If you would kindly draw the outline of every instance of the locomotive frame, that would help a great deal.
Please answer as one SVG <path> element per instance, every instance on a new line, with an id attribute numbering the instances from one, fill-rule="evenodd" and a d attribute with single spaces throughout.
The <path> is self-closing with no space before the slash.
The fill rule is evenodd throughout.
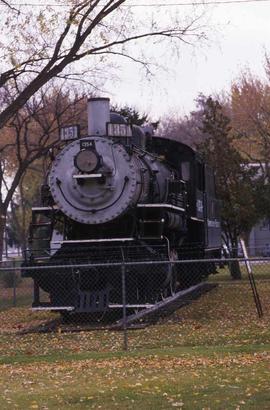
<path id="1" fill-rule="evenodd" d="M 135 263 L 129 270 L 126 281 L 128 302 L 137 307 L 156 302 L 180 289 L 197 283 L 215 271 L 215 263 L 171 264 L 174 260 L 219 258 L 221 246 L 221 233 L 219 213 L 219 201 L 216 197 L 213 171 L 206 165 L 195 151 L 186 145 L 176 141 L 151 135 L 149 130 L 127 124 L 124 118 L 109 111 L 109 100 L 101 98 L 89 99 L 88 112 L 88 136 L 80 137 L 77 126 L 74 132 L 65 127 L 59 152 L 52 164 L 49 177 L 41 189 L 42 206 L 33 207 L 29 241 L 30 247 L 26 254 L 25 265 L 37 268 L 24 271 L 24 276 L 31 276 L 34 281 L 34 308 L 79 313 L 98 313 L 108 311 L 110 306 L 121 304 L 121 285 L 120 264 L 124 260 Z M 151 261 L 164 262 L 158 276 L 145 266 L 142 272 L 135 262 Z M 40 288 L 49 294 L 50 302 L 42 303 L 40 299 Z M 65 269 L 56 269 L 56 265 L 66 265 Z M 41 266 L 48 268 L 42 271 Z"/>

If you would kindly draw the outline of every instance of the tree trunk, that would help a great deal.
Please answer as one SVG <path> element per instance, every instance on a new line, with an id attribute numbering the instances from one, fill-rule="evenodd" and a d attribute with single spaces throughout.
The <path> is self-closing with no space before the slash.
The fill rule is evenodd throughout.
<path id="1" fill-rule="evenodd" d="M 232 260 L 229 264 L 229 268 L 231 276 L 233 280 L 238 280 L 242 279 L 241 269 L 240 268 L 239 261 L 237 260 L 233 261 Z M 238 258 L 238 252 L 237 241 L 234 241 L 234 244 L 232 244 L 231 257 L 234 258 Z"/>
<path id="2" fill-rule="evenodd" d="M 27 232 L 26 225 L 26 213 L 25 198 L 23 186 L 23 177 L 19 185 L 19 188 L 21 200 L 21 205 L 22 219 L 22 223 L 20 231 L 21 246 L 22 247 L 20 248 L 25 250 L 27 245 L 27 237 L 26 230 Z"/>
<path id="3" fill-rule="evenodd" d="M 2 258 L 4 250 L 4 236 L 6 225 L 6 211 L 5 213 L 2 209 L 0 212 L 0 261 L 2 261 Z"/>

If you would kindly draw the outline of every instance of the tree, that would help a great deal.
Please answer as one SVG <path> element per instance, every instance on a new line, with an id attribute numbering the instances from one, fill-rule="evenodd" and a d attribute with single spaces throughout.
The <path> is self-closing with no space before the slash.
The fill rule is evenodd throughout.
<path id="1" fill-rule="evenodd" d="M 196 109 L 190 112 L 190 114 L 183 117 L 175 115 L 167 118 L 162 121 L 159 128 L 161 135 L 167 138 L 179 141 L 191 147 L 196 150 L 199 144 L 203 142 L 208 136 L 203 132 L 202 127 L 202 123 L 204 115 L 206 98 L 201 92 L 195 100 L 196 104 Z M 223 108 L 225 108 L 225 104 L 222 103 Z"/>
<path id="2" fill-rule="evenodd" d="M 117 105 L 113 105 L 110 110 L 117 113 L 121 115 L 126 119 L 128 123 L 139 126 L 147 125 L 147 124 L 152 126 L 155 131 L 158 127 L 160 121 L 152 122 L 149 117 L 148 114 L 142 113 L 144 114 L 140 114 L 140 113 L 136 108 L 126 105 L 122 107 Z"/>
<path id="3" fill-rule="evenodd" d="M 151 19 L 140 24 L 132 18 L 132 13 L 130 9 L 124 7 L 127 0 L 84 0 L 80 1 L 68 0 L 63 2 L 63 7 L 56 10 L 49 6 L 43 10 L 38 8 L 26 9 L 18 15 L 14 10 L 6 11 L 4 24 L 2 30 L 1 61 L 0 87 L 7 87 L 12 97 L 9 102 L 3 105 L 0 115 L 0 130 L 37 91 L 55 77 L 75 80 L 79 78 L 85 82 L 86 74 L 90 72 L 92 79 L 88 82 L 95 86 L 95 74 L 104 76 L 104 69 L 110 57 L 118 58 L 120 56 L 149 67 L 143 57 L 134 56 L 127 47 L 129 43 L 135 43 L 142 40 L 156 42 L 157 38 L 172 45 L 178 42 L 191 42 L 196 39 L 201 39 L 205 37 L 205 33 L 199 23 L 200 19 L 192 16 L 183 26 L 176 20 L 167 27 Z M 87 64 L 75 65 L 80 60 L 85 60 Z"/>
<path id="4" fill-rule="evenodd" d="M 197 101 L 197 105 L 198 109 L 192 112 L 188 116 L 182 117 L 170 117 L 163 120 L 160 125 L 159 129 L 161 136 L 181 142 L 195 149 L 198 144 L 204 140 L 205 136 L 201 130 L 203 110 L 200 103 L 200 96 Z"/>
<path id="5" fill-rule="evenodd" d="M 232 84 L 231 95 L 231 111 L 232 125 L 238 137 L 236 143 L 239 150 L 257 170 L 256 180 L 257 182 L 257 202 L 256 206 L 261 218 L 270 218 L 270 88 L 269 81 L 263 81 L 248 72 L 242 74 L 240 78 Z M 269 80 L 269 71 L 270 65 L 268 57 L 266 55 L 266 71 Z"/>
<path id="6" fill-rule="evenodd" d="M 11 235 L 16 238 L 17 247 L 21 249 L 27 249 L 27 241 L 29 232 L 28 230 L 32 214 L 32 206 L 39 203 L 40 193 L 40 187 L 44 182 L 44 177 L 45 173 L 43 169 L 43 165 L 44 159 L 42 158 L 28 168 L 21 179 L 16 191 L 11 200 L 9 208 L 10 210 L 7 215 L 7 224 Z"/>
<path id="7" fill-rule="evenodd" d="M 4 5 L 5 6 L 7 6 L 7 8 L 13 11 L 16 11 L 18 13 L 20 12 L 12 5 L 7 1 L 5 0 L 0 0 L 0 3 Z"/>
<path id="8" fill-rule="evenodd" d="M 130 123 L 136 125 L 141 126 L 145 124 L 150 121 L 149 120 L 148 115 L 144 113 L 140 114 L 138 110 L 136 108 L 128 106 L 129 105 L 121 106 L 115 105 L 111 107 L 111 111 L 115 112 L 121 115 Z"/>
<path id="9" fill-rule="evenodd" d="M 118 61 L 119 57 L 141 64 L 149 73 L 149 63 L 142 52 L 140 55 L 138 44 L 143 40 L 145 49 L 149 50 L 149 43 L 166 42 L 171 46 L 175 45 L 178 50 L 179 43 L 192 43 L 205 37 L 204 27 L 200 26 L 200 16 L 191 16 L 185 19 L 182 25 L 176 16 L 167 24 L 152 17 L 140 22 L 134 15 L 126 0 L 59 0 L 59 7 L 49 6 L 28 7 L 24 5 L 20 6 L 5 0 L 0 0 L 4 9 L 1 15 L 0 44 L 1 69 L 0 74 L 0 128 L 1 132 L 0 149 L 1 158 L 0 165 L 0 255 L 3 244 L 1 240 L 6 221 L 6 214 L 8 205 L 28 167 L 36 160 L 46 153 L 55 142 L 51 140 L 52 128 L 57 132 L 56 128 L 48 125 L 53 120 L 45 115 L 46 121 L 42 118 L 38 105 L 41 97 L 36 95 L 46 86 L 48 90 L 54 80 L 62 81 L 64 87 L 66 79 L 73 82 L 73 95 L 77 79 L 92 89 L 98 89 L 104 77 L 106 69 L 111 67 L 113 61 Z M 40 130 L 39 145 L 31 137 L 35 128 Z M 12 173 L 13 180 L 8 184 L 6 178 L 7 174 L 15 169 L 15 164 L 19 164 L 18 170 Z M 133 52 L 128 47 L 129 43 L 133 45 Z"/>
<path id="10" fill-rule="evenodd" d="M 232 85 L 230 98 L 232 125 L 235 130 L 239 132 L 239 138 L 238 147 L 245 156 L 252 162 L 256 162 L 260 160 L 268 161 L 270 150 L 270 88 L 269 84 L 263 82 L 250 74 L 243 74 L 241 78 Z"/>
<path id="11" fill-rule="evenodd" d="M 247 159 L 243 157 L 234 145 L 235 139 L 230 120 L 223 112 L 222 106 L 218 101 L 208 97 L 203 101 L 204 107 L 202 125 L 202 131 L 206 136 L 206 140 L 198 146 L 206 160 L 213 168 L 215 172 L 217 188 L 217 194 L 222 202 L 221 214 L 222 228 L 225 240 L 229 246 L 232 257 L 238 258 L 238 242 L 240 236 L 249 233 L 254 225 L 260 217 L 256 206 L 257 202 L 256 197 L 258 190 L 258 183 L 254 169 L 249 166 Z M 234 279 L 241 279 L 241 273 L 238 262 L 230 264 L 231 274 Z"/>
<path id="12" fill-rule="evenodd" d="M 76 96 L 71 99 L 68 94 L 61 92 L 63 91 L 56 88 L 48 90 L 43 89 L 39 91 L 39 95 L 34 96 L 25 104 L 24 108 L 19 110 L 6 127 L 2 131 L 2 138 L 0 142 L 0 258 L 3 250 L 3 237 L 6 224 L 8 208 L 13 201 L 14 210 L 21 201 L 25 206 L 26 190 L 23 179 L 29 178 L 30 171 L 30 167 L 37 166 L 41 166 L 37 162 L 54 148 L 58 147 L 60 143 L 59 138 L 59 131 L 62 124 L 74 123 L 76 120 L 81 118 L 81 102 L 85 100 L 84 96 Z M 22 230 L 25 234 L 26 226 L 24 209 L 21 214 L 22 222 Z M 16 201 L 15 194 L 19 198 Z M 33 185 L 33 177 L 31 182 Z"/>

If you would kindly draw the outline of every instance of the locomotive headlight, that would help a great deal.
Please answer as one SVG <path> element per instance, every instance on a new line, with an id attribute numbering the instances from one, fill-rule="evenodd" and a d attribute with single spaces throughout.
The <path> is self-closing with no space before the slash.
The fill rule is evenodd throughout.
<path id="1" fill-rule="evenodd" d="M 76 156 L 74 161 L 75 165 L 81 172 L 86 173 L 90 173 L 96 170 L 98 167 L 100 163 L 100 158 L 96 152 L 94 150 L 90 149 L 86 149 L 79 151 L 79 152 Z"/>

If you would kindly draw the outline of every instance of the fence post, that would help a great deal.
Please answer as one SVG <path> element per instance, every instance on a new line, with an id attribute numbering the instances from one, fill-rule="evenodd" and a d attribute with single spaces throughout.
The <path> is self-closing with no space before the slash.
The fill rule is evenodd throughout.
<path id="1" fill-rule="evenodd" d="M 16 286 L 17 286 L 16 275 L 16 269 L 15 271 L 16 262 L 17 261 L 13 260 L 13 269 L 14 267 L 13 274 L 13 307 L 16 307 L 17 303 Z"/>
<path id="2" fill-rule="evenodd" d="M 240 239 L 240 242 L 244 256 L 245 260 L 245 264 L 248 274 L 248 276 L 252 291 L 259 319 L 263 316 L 263 312 L 261 303 L 258 291 L 257 290 L 255 279 L 252 270 L 251 265 L 249 260 L 245 243 L 243 239 Z"/>
<path id="3" fill-rule="evenodd" d="M 123 332 L 124 338 L 123 343 L 123 347 L 125 351 L 128 349 L 128 339 L 127 330 L 127 326 L 126 303 L 126 274 L 125 263 L 124 260 L 121 266 L 122 284 L 122 295 L 123 315 Z"/>

